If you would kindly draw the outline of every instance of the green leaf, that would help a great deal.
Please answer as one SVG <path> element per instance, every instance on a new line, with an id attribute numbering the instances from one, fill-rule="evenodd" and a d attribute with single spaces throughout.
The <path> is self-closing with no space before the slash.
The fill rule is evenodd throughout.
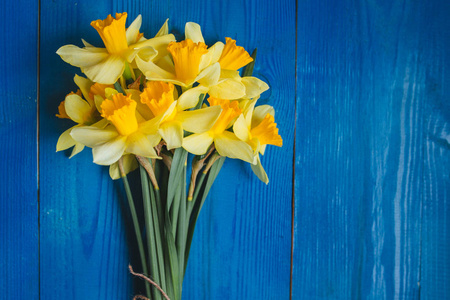
<path id="1" fill-rule="evenodd" d="M 148 252 L 150 260 L 149 262 L 151 273 L 150 275 L 159 286 L 161 283 L 159 276 L 159 270 L 157 254 L 155 239 L 155 228 L 154 230 L 152 215 L 150 199 L 149 184 L 146 170 L 141 164 L 140 167 L 141 184 L 143 201 L 144 211 L 146 232 L 148 247 Z M 154 299 L 158 300 L 162 299 L 160 293 L 154 288 L 152 292 Z"/>
<path id="2" fill-rule="evenodd" d="M 176 191 L 181 183 L 182 179 L 181 177 L 184 165 L 185 165 L 188 152 L 182 148 L 177 148 L 174 152 L 174 156 L 172 161 L 168 184 L 167 195 L 167 209 L 170 209 L 170 207 L 174 198 Z"/>
<path id="3" fill-rule="evenodd" d="M 190 110 L 197 110 L 201 108 L 203 103 L 203 101 L 205 97 L 204 93 L 203 95 L 202 93 L 199 97 L 199 100 L 196 106 Z"/>
<path id="4" fill-rule="evenodd" d="M 125 96 L 125 93 L 122 88 L 119 82 L 120 81 L 118 81 L 114 83 L 114 86 L 116 90 L 120 93 L 124 94 Z"/>
<path id="5" fill-rule="evenodd" d="M 181 267 L 184 266 L 185 256 L 186 240 L 187 238 L 186 215 L 186 168 L 183 164 L 183 170 L 182 175 L 183 181 L 179 200 L 180 204 L 179 212 L 178 217 L 178 222 L 176 239 L 176 243 L 178 251 L 178 261 L 179 259 L 181 285 L 184 277 L 185 269 Z"/>
<path id="6" fill-rule="evenodd" d="M 170 210 L 172 225 L 172 233 L 174 237 L 175 239 L 177 235 L 177 228 L 179 212 L 180 205 L 181 191 L 181 187 L 179 186 L 176 192 L 172 206 L 171 210 Z"/>
<path id="7" fill-rule="evenodd" d="M 122 178 L 124 185 L 127 197 L 134 228 L 138 245 L 138 248 L 142 266 L 143 274 L 149 276 L 147 265 L 141 231 L 135 207 L 133 198 L 126 174 Z M 146 282 L 146 293 L 149 298 L 150 296 L 150 286 L 148 282 Z"/>
<path id="8" fill-rule="evenodd" d="M 166 282 L 164 262 L 164 254 L 162 248 L 162 241 L 161 236 L 162 232 L 160 226 L 161 225 L 160 220 L 163 216 L 159 214 L 158 208 L 157 207 L 160 202 L 160 197 L 159 190 L 155 190 L 151 183 L 149 183 L 150 192 L 151 208 L 153 222 L 155 239 L 157 255 L 158 264 L 159 276 L 161 283 L 160 287 L 164 290 L 166 290 Z M 161 212 L 162 215 L 162 209 Z"/>
<path id="9" fill-rule="evenodd" d="M 166 212 L 165 233 L 166 242 L 165 245 L 165 252 L 168 257 L 168 262 L 170 269 L 170 276 L 171 280 L 170 281 L 172 285 L 173 289 L 173 297 L 170 299 L 177 300 L 181 300 L 181 293 L 179 275 L 179 270 L 180 266 L 178 264 L 178 256 L 174 237 L 172 234 L 171 229 L 172 225 L 169 218 L 167 210 Z"/>
<path id="10" fill-rule="evenodd" d="M 242 77 L 251 76 L 252 76 L 256 59 L 257 50 L 256 47 L 251 55 L 251 56 L 253 59 L 253 61 L 248 64 L 245 68 L 243 72 Z"/>

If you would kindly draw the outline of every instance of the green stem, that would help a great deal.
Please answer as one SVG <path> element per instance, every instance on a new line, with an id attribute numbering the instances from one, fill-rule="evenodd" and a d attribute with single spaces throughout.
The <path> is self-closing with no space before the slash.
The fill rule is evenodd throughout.
<path id="1" fill-rule="evenodd" d="M 123 75 L 126 81 L 132 80 L 133 82 L 136 79 L 133 71 L 128 62 L 126 62 L 125 65 L 125 69 Z"/>
<path id="2" fill-rule="evenodd" d="M 145 256 L 144 248 L 141 231 L 139 225 L 139 223 L 135 207 L 131 191 L 127 178 L 128 177 L 123 173 L 122 177 L 129 205 L 133 223 L 134 228 L 137 240 L 140 258 L 142 266 L 143 273 L 148 276 L 148 271 L 147 264 Z M 146 293 L 149 298 L 150 296 L 150 286 L 148 282 L 145 283 L 146 289 Z"/>
<path id="3" fill-rule="evenodd" d="M 176 190 L 175 196 L 172 207 L 170 213 L 171 213 L 172 227 L 172 233 L 174 237 L 175 239 L 177 235 L 177 228 L 179 211 L 180 205 L 179 206 L 180 201 L 179 200 L 181 196 L 181 188 L 177 187 L 177 192 Z"/>
<path id="4" fill-rule="evenodd" d="M 180 203 L 180 207 L 178 215 L 178 220 L 176 242 L 177 246 L 179 263 L 180 269 L 179 268 L 180 276 L 180 292 L 182 289 L 182 284 L 184 277 L 184 268 L 183 268 L 185 260 L 186 238 L 187 240 L 186 215 L 187 210 L 186 207 L 186 167 L 187 166 L 183 165 L 181 191 Z"/>
<path id="5" fill-rule="evenodd" d="M 156 246 L 158 263 L 159 267 L 159 277 L 161 281 L 161 286 L 163 290 L 166 290 L 166 280 L 165 273 L 164 258 L 164 254 L 162 248 L 162 242 L 161 235 L 162 233 L 159 220 L 163 218 L 162 214 L 160 214 L 156 203 L 160 201 L 160 196 L 159 189 L 149 184 L 150 189 L 151 193 L 150 192 L 151 200 L 151 207 L 154 230 Z"/>
<path id="6" fill-rule="evenodd" d="M 187 217 L 188 223 L 194 206 L 198 197 L 198 195 L 202 187 L 204 180 L 206 177 L 206 173 L 202 172 L 199 176 L 195 186 L 195 189 L 192 201 L 188 201 L 187 213 Z"/>
<path id="7" fill-rule="evenodd" d="M 151 208 L 149 188 L 149 184 L 147 174 L 145 168 L 140 165 L 140 171 L 142 192 L 144 208 L 145 222 L 147 234 L 146 235 L 147 237 L 148 251 L 150 259 L 150 264 L 151 275 L 156 283 L 160 285 L 159 270 L 155 240 L 155 230 L 153 224 Z M 154 299 L 161 300 L 161 296 L 159 292 L 152 289 Z"/>

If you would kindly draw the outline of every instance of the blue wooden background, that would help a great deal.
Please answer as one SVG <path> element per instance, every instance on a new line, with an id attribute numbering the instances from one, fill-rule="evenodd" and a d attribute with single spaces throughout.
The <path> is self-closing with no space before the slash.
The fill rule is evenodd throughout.
<path id="1" fill-rule="evenodd" d="M 59 103 L 69 91 L 76 89 L 72 79 L 77 69 L 65 64 L 55 53 L 60 46 L 71 43 L 81 45 L 81 38 L 98 44 L 100 40 L 89 21 L 105 18 L 107 14 L 126 11 L 131 19 L 143 14 L 143 29 L 147 36 L 154 35 L 167 17 L 173 34 L 183 34 L 185 21 L 199 22 L 208 44 L 229 36 L 248 49 L 259 48 L 254 75 L 268 82 L 270 87 L 259 102 L 274 105 L 284 144 L 282 148 L 271 147 L 262 160 L 272 181 L 266 187 L 252 175 L 249 166 L 237 161 L 227 161 L 202 211 L 195 235 L 183 291 L 185 299 L 450 299 L 450 29 L 450 2 L 446 0 L 415 1 L 353 0 L 332 1 L 294 0 L 263 1 L 251 0 L 221 1 L 156 1 L 18 0 L 0 2 L 1 41 L 0 72 L 0 299 L 131 299 L 140 282 L 127 273 L 127 263 L 136 261 L 135 247 L 121 182 L 109 180 L 107 169 L 93 164 L 89 149 L 69 161 L 67 153 L 55 153 L 56 139 L 71 123 L 54 117 Z"/>

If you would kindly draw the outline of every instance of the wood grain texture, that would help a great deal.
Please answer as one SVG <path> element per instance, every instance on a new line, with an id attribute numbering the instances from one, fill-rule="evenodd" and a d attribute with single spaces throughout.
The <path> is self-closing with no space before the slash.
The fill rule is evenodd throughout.
<path id="1" fill-rule="evenodd" d="M 448 163 L 441 152 L 434 149 L 429 140 L 430 125 L 425 108 L 429 106 L 433 95 L 441 101 L 445 98 L 442 89 L 432 93 L 425 88 L 433 82 L 427 74 L 429 66 L 443 68 L 444 49 L 442 43 L 445 38 L 437 32 L 446 24 L 435 25 L 436 31 L 430 22 L 438 11 L 425 8 L 429 5 L 406 1 L 344 1 L 338 4 L 331 1 L 317 3 L 308 1 L 298 3 L 298 114 L 296 144 L 296 197 L 294 254 L 293 299 L 367 299 L 416 299 L 426 297 L 428 291 L 429 299 L 441 299 L 446 290 L 436 292 L 433 287 L 444 288 L 445 276 L 449 269 L 447 249 L 448 231 L 438 226 L 448 224 L 447 190 L 448 174 L 430 163 L 430 156 L 441 163 Z M 432 214 L 435 207 L 441 207 L 439 220 Z M 435 191 L 431 197 L 426 195 L 427 179 L 430 192 Z M 437 50 L 440 55 L 431 55 L 429 48 Z M 443 1 L 432 1 L 434 6 L 440 7 Z M 442 106 L 437 111 L 448 111 L 448 106 Z M 429 275 L 438 269 L 435 278 Z M 434 245 L 425 240 L 426 234 Z"/>
<path id="2" fill-rule="evenodd" d="M 295 3 L 291 1 L 224 1 L 220 2 L 200 1 L 193 2 L 173 1 L 171 6 L 179 9 L 172 10 L 170 18 L 173 29 L 183 31 L 185 22 L 190 21 L 198 22 L 202 27 L 206 42 L 210 45 L 219 40 L 224 41 L 225 37 L 236 39 L 238 44 L 251 51 L 257 46 L 258 50 L 254 75 L 270 84 L 270 90 L 263 94 L 258 104 L 272 104 L 276 110 L 276 119 L 285 143 L 282 148 L 268 147 L 266 155 L 261 159 L 270 179 L 269 185 L 262 184 L 252 172 L 249 165 L 240 161 L 227 159 L 201 212 L 194 238 L 183 289 L 184 299 L 289 299 L 291 228 L 292 171 L 295 87 Z"/>
<path id="3" fill-rule="evenodd" d="M 38 17 L 37 2 L 23 0 L 14 2 L 4 0 L 0 4 L 0 22 L 2 30 L 2 41 L 0 49 L 0 70 L 2 77 L 0 84 L 1 103 L 0 108 L 0 263 L 0 299 L 37 299 L 39 293 L 38 226 L 37 161 L 37 131 L 36 127 L 37 107 L 37 32 Z"/>
<path id="4" fill-rule="evenodd" d="M 57 139 L 64 130 L 74 125 L 70 120 L 56 119 L 57 107 L 67 93 L 78 89 L 73 81 L 75 73 L 81 75 L 80 70 L 64 63 L 55 52 L 60 47 L 67 44 L 81 45 L 81 38 L 99 46 L 101 41 L 96 32 L 89 24 L 93 20 L 103 18 L 114 10 L 112 3 L 106 2 L 97 2 L 94 6 L 91 1 L 41 1 L 41 57 L 41 90 L 40 137 L 41 189 L 40 222 L 41 250 L 40 260 L 41 268 L 41 299 L 131 299 L 134 293 L 127 267 L 129 263 L 137 263 L 129 257 L 129 249 L 136 249 L 132 231 L 126 233 L 126 228 L 131 228 L 126 201 L 120 180 L 113 182 L 109 177 L 108 168 L 94 165 L 90 149 L 86 149 L 80 154 L 69 160 L 70 151 L 63 153 L 55 153 Z"/>
<path id="5" fill-rule="evenodd" d="M 435 1 L 431 3 L 423 4 L 420 9 L 426 22 L 423 23 L 420 31 L 421 93 L 424 97 L 425 104 L 424 111 L 424 156 L 422 197 L 423 201 L 422 214 L 422 227 L 421 234 L 422 238 L 421 257 L 421 299 L 450 299 L 450 170 L 450 95 L 449 91 L 450 83 L 450 50 L 450 23 L 448 17 L 450 10 L 450 3 L 446 1 Z"/>

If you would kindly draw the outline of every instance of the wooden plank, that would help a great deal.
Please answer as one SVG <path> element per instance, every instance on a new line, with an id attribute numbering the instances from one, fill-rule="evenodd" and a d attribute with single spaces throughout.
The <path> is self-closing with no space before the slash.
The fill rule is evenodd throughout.
<path id="1" fill-rule="evenodd" d="M 135 292 L 143 293 L 142 285 L 133 291 L 132 278 L 127 269 L 129 263 L 135 265 L 135 271 L 139 260 L 135 250 L 137 249 L 121 181 L 113 181 L 109 178 L 108 168 L 93 165 L 91 151 L 87 148 L 80 154 L 69 160 L 70 151 L 65 153 L 55 153 L 57 139 L 63 131 L 73 125 L 69 120 L 56 119 L 57 107 L 68 92 L 77 90 L 72 78 L 75 73 L 81 75 L 79 69 L 72 67 L 61 60 L 55 53 L 58 48 L 67 44 L 75 44 L 82 47 L 81 37 L 96 45 L 102 45 L 97 33 L 90 25 L 91 20 L 103 19 L 110 13 L 128 11 L 129 15 L 128 25 L 139 13 L 148 14 L 144 25 L 148 32 L 155 34 L 166 18 L 166 13 L 159 17 L 149 17 L 151 11 L 161 8 L 156 0 L 149 8 L 146 1 L 123 4 L 119 1 L 109 2 L 97 2 L 94 6 L 91 1 L 42 1 L 41 6 L 41 93 L 41 137 L 40 141 L 41 165 L 41 299 L 131 299 Z"/>
<path id="2" fill-rule="evenodd" d="M 20 0 L 22 1 L 2 1 L 0 5 L 0 15 L 3 41 L 0 50 L 0 69 L 2 76 L 0 87 L 2 103 L 0 107 L 0 256 L 0 294 L 3 299 L 37 299 L 39 294 L 38 225 L 37 162 L 37 132 L 36 128 L 37 104 L 37 38 L 38 10 L 36 1 Z"/>
<path id="3" fill-rule="evenodd" d="M 420 50 L 427 44 L 421 44 L 417 34 L 428 21 L 421 13 L 424 5 L 407 1 L 384 2 L 380 1 L 344 1 L 338 4 L 331 1 L 313 2 L 298 2 L 298 117 L 296 143 L 296 193 L 293 292 L 293 299 L 315 299 L 319 298 L 340 299 L 360 298 L 381 299 L 415 299 L 419 297 L 421 226 L 421 216 L 424 128 L 424 106 L 428 96 L 422 91 L 426 79 Z"/>
<path id="4" fill-rule="evenodd" d="M 170 18 L 172 29 L 183 32 L 185 22 L 190 21 L 199 23 L 202 27 L 206 42 L 210 45 L 219 40 L 224 41 L 225 36 L 236 39 L 238 44 L 250 51 L 257 47 L 258 53 L 254 75 L 270 84 L 270 90 L 263 94 L 259 104 L 270 104 L 276 108 L 276 117 L 284 143 L 282 148 L 269 147 L 262 161 L 270 178 L 270 182 L 268 186 L 260 182 L 253 174 L 249 165 L 240 161 L 227 159 L 200 215 L 195 235 L 183 288 L 184 299 L 289 299 L 291 230 L 292 168 L 294 121 L 295 63 L 295 1 L 232 1 L 212 2 L 204 0 L 194 2 L 172 1 Z"/>
<path id="5" fill-rule="evenodd" d="M 420 282 L 421 292 L 421 299 L 450 299 L 450 179 L 449 175 L 450 163 L 449 151 L 450 147 L 450 95 L 448 87 L 450 86 L 450 57 L 449 53 L 450 45 L 450 23 L 448 17 L 450 13 L 450 3 L 446 1 L 434 1 L 421 5 L 420 10 L 423 15 L 424 21 L 419 32 L 420 36 L 420 50 L 422 82 L 420 91 L 426 104 L 424 110 L 424 124 L 425 136 L 423 141 L 424 145 L 424 166 L 423 175 L 424 185 L 422 193 L 423 200 L 422 217 L 421 278 Z"/>

